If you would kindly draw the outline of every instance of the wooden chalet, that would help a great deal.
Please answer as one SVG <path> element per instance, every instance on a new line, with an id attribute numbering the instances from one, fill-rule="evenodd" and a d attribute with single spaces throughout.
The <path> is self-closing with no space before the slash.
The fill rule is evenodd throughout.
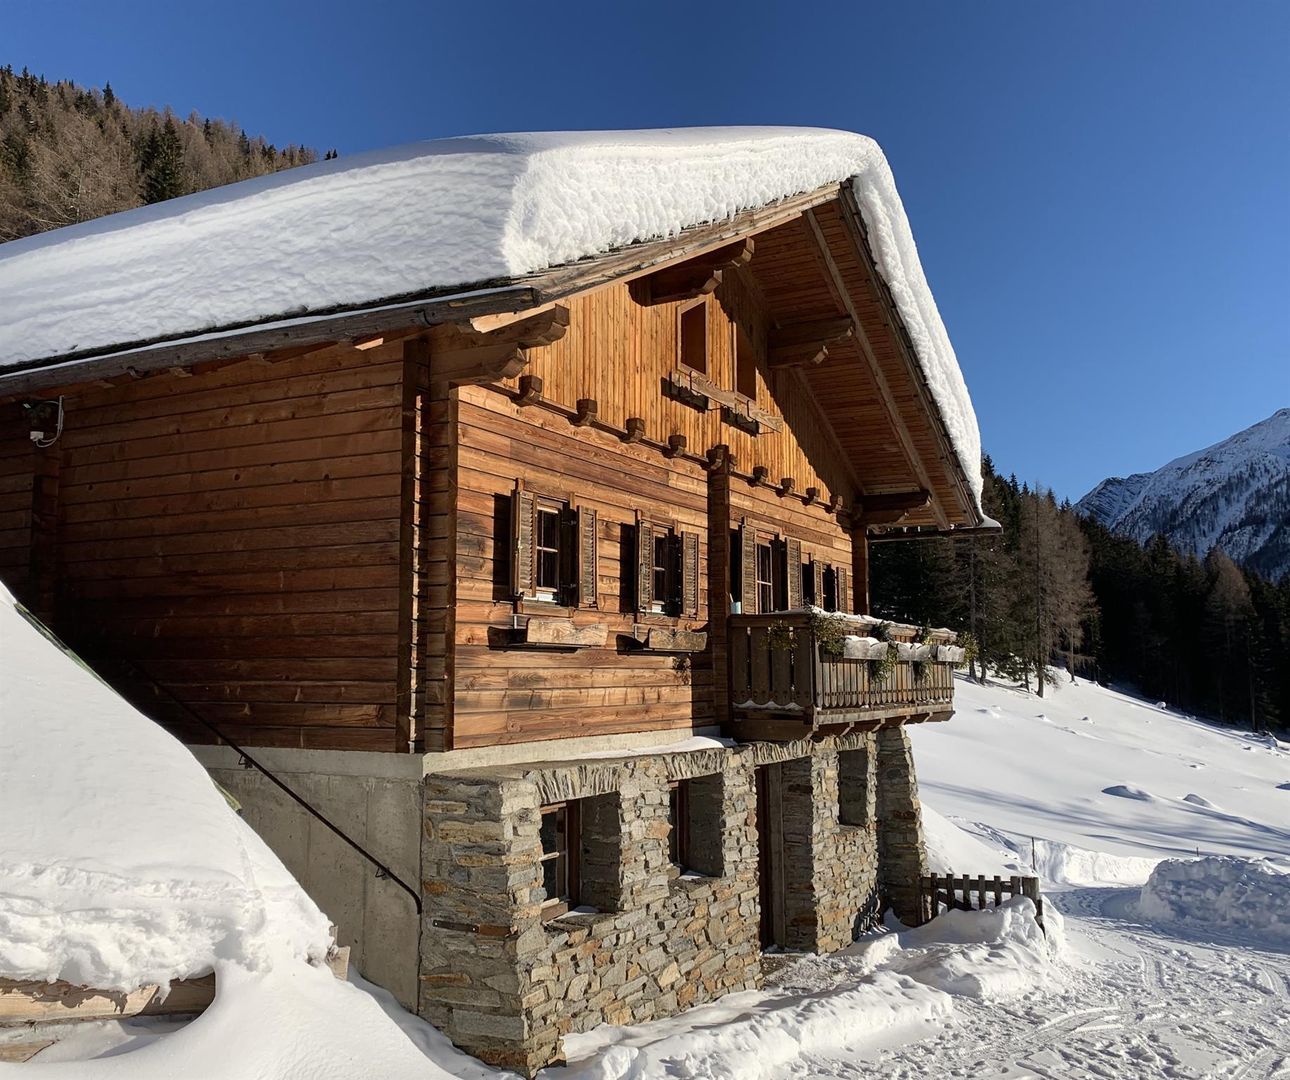
<path id="1" fill-rule="evenodd" d="M 868 543 L 890 529 L 937 534 L 988 526 L 939 399 L 884 274 L 855 184 L 846 176 L 714 220 L 509 277 L 320 311 L 12 361 L 0 352 L 0 577 L 119 688 L 190 744 L 333 918 L 359 966 L 481 1058 L 530 1071 L 558 1058 L 561 1035 L 602 1022 L 641 1022 L 761 981 L 761 948 L 841 949 L 889 903 L 909 912 L 926 871 L 907 723 L 947 719 L 953 710 L 954 635 L 868 620 Z M 422 910 L 239 760 L 223 741 L 245 748 L 414 886 Z"/>

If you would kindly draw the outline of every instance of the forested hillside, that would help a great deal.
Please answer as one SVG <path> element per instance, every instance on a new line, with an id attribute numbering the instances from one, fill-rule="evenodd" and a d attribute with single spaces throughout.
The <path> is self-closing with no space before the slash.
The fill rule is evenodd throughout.
<path id="1" fill-rule="evenodd" d="M 314 161 L 316 152 L 293 144 L 281 149 L 226 122 L 191 114 L 181 121 L 168 110 L 132 108 L 119 101 L 108 84 L 101 90 L 82 88 L 69 81 L 56 81 L 0 67 L 0 242 Z"/>
<path id="2" fill-rule="evenodd" d="M 1215 549 L 1202 560 L 1179 552 L 1160 536 L 1144 546 L 1079 515 L 1069 503 L 1059 505 L 1051 494 L 997 475 L 986 458 L 984 508 L 1004 526 L 999 535 L 877 543 L 872 550 L 873 604 L 876 615 L 924 625 L 949 626 L 972 635 L 981 659 L 996 671 L 1041 689 L 1061 665 L 1085 677 L 1133 684 L 1144 693 L 1198 714 L 1264 729 L 1290 727 L 1290 578 L 1276 586 Z"/>

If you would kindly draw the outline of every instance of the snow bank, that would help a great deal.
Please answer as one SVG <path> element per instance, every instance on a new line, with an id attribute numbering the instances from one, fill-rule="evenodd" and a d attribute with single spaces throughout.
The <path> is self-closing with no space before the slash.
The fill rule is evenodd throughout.
<path id="1" fill-rule="evenodd" d="M 1281 948 L 1290 947 L 1290 874 L 1261 861 L 1235 858 L 1211 857 L 1192 860 L 1165 860 L 1158 865 L 1142 890 L 1138 904 L 1139 913 L 1148 919 L 1187 925 L 1207 930 L 1217 927 L 1237 931 Z"/>
<path id="2" fill-rule="evenodd" d="M 901 950 L 888 961 L 887 968 L 952 995 L 992 1001 L 1013 998 L 1048 983 L 1056 973 L 1055 964 L 1063 949 L 1060 918 L 1048 904 L 1045 911 L 1046 935 L 1035 920 L 1035 906 L 1027 897 L 1015 897 L 994 908 L 978 911 L 949 910 L 921 928 L 902 931 L 899 936 Z"/>
<path id="3" fill-rule="evenodd" d="M 0 754 L 5 780 L 0 786 L 0 977 L 65 980 L 107 990 L 125 990 L 209 972 L 219 962 L 232 962 L 251 970 L 265 970 L 274 956 L 319 959 L 329 946 L 328 921 L 259 838 L 235 815 L 202 767 L 180 743 L 132 707 L 26 616 L 0 584 Z"/>
<path id="4" fill-rule="evenodd" d="M 951 912 L 914 931 L 895 924 L 896 931 L 869 936 L 837 954 L 803 956 L 775 976 L 780 991 L 736 994 L 665 1020 L 630 1028 L 599 1027 L 586 1035 L 565 1037 L 564 1048 L 571 1066 L 559 1074 L 574 1080 L 643 1080 L 659 1076 L 777 1080 L 804 1057 L 846 1058 L 892 1038 L 893 1030 L 910 1041 L 926 1034 L 918 1025 L 951 1017 L 956 996 L 991 1001 L 1007 1000 L 1060 981 L 1061 917 L 1055 916 L 1047 938 L 1035 922 L 1033 903 L 1018 897 L 989 912 Z"/>
<path id="5" fill-rule="evenodd" d="M 669 1020 L 627 1028 L 600 1027 L 585 1035 L 566 1036 L 563 1046 L 570 1066 L 542 1074 L 573 1080 L 651 1080 L 656 1077 L 735 1078 L 742 1080 L 778 1080 L 802 1055 L 833 1055 L 853 1049 L 894 1027 L 942 1019 L 953 1010 L 950 998 L 909 978 L 882 971 L 859 985 L 807 995 L 744 993 L 732 995 Z"/>
<path id="6" fill-rule="evenodd" d="M 968 392 L 928 284 L 891 171 L 877 143 L 859 134 L 821 129 L 751 127 L 484 135 L 425 142 L 307 166 L 72 226 L 0 246 L 0 367 L 81 352 L 120 349 L 143 342 L 501 281 L 707 223 L 849 178 L 865 219 L 877 266 L 889 287 L 970 485 L 980 501 L 980 434 Z"/>

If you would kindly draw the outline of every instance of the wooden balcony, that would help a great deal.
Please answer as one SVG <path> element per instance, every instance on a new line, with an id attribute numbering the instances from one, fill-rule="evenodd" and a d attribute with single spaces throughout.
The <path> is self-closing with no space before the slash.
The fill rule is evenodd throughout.
<path id="1" fill-rule="evenodd" d="M 963 655 L 950 631 L 931 631 L 922 642 L 915 627 L 885 622 L 877 631 L 878 621 L 854 616 L 817 616 L 805 611 L 731 616 L 729 620 L 730 699 L 733 733 L 745 738 L 796 739 L 825 728 L 877 726 L 884 721 L 916 722 L 947 719 L 953 713 L 954 667 Z M 842 642 L 821 620 L 843 618 L 849 640 Z M 875 641 L 873 634 L 886 634 L 886 642 Z M 882 661 L 889 652 L 894 654 L 895 663 Z"/>

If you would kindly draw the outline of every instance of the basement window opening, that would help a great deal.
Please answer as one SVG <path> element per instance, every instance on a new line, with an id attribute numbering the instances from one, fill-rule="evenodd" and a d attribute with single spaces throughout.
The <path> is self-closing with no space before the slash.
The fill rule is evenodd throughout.
<path id="1" fill-rule="evenodd" d="M 570 801 L 542 807 L 540 831 L 542 885 L 547 897 L 542 906 L 543 919 L 554 919 L 579 905 L 578 857 L 580 838 L 578 801 Z"/>

